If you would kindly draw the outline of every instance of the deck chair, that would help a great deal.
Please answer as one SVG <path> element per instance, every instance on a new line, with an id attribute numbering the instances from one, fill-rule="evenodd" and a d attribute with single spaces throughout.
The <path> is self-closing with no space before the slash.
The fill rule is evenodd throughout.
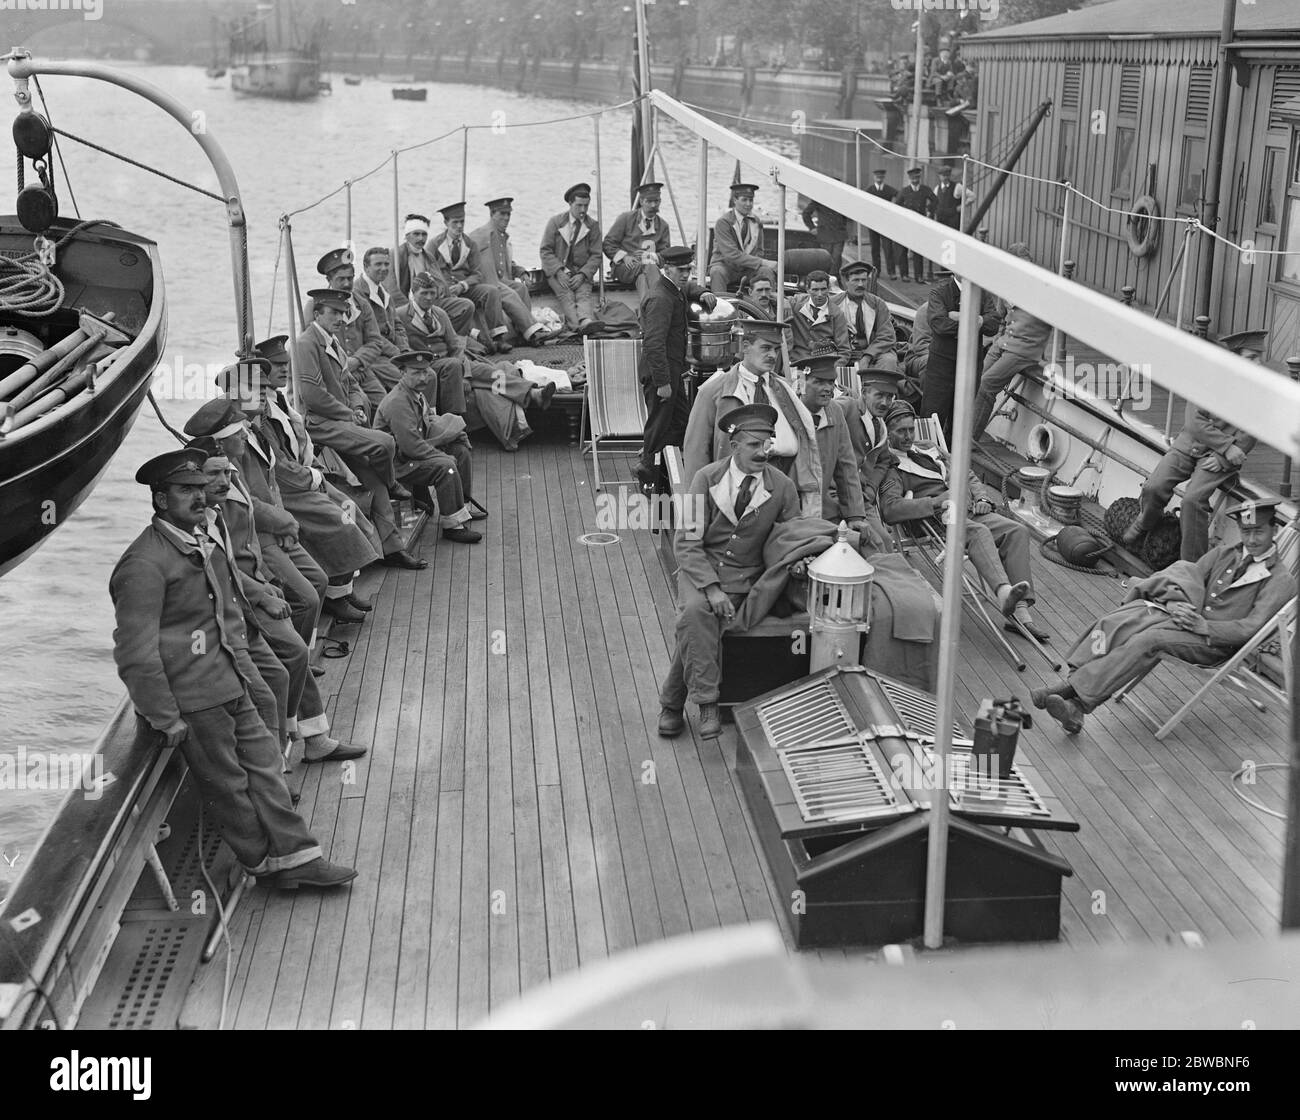
<path id="1" fill-rule="evenodd" d="M 1008 642 L 999 620 L 1012 624 L 1015 629 L 1054 670 L 1062 669 L 1064 664 L 1014 618 L 1003 617 L 994 597 L 995 589 L 989 589 L 963 555 L 962 583 L 963 587 L 963 605 L 976 623 L 983 626 L 994 642 L 1017 670 L 1023 672 L 1028 665 L 1016 649 Z M 947 539 L 945 531 L 929 519 L 920 523 L 915 531 L 904 525 L 895 526 L 896 538 L 900 549 L 906 556 L 910 546 L 916 549 L 927 566 L 941 583 Z M 937 414 L 916 420 L 916 443 L 936 448 L 947 457 L 948 449 Z M 997 616 L 990 614 L 990 606 Z"/>
<path id="2" fill-rule="evenodd" d="M 1152 670 L 1143 673 L 1123 686 L 1111 698 L 1128 704 L 1153 730 L 1157 740 L 1163 740 L 1199 705 L 1212 687 L 1221 682 L 1237 689 L 1262 713 L 1271 707 L 1286 710 L 1289 704 L 1294 678 L 1292 646 L 1297 624 L 1297 601 L 1293 598 L 1271 618 L 1230 658 L 1218 666 L 1204 668 L 1189 666 L 1205 677 L 1204 683 L 1162 724 L 1141 701 L 1131 695 L 1132 691 Z M 1276 539 L 1280 560 L 1295 574 L 1300 567 L 1300 534 L 1293 525 L 1280 529 Z M 1274 643 L 1279 647 L 1276 655 L 1271 651 Z"/>
<path id="3" fill-rule="evenodd" d="M 638 374 L 641 340 L 586 340 L 584 344 L 587 378 L 580 431 L 590 433 L 583 445 L 583 454 L 592 454 L 596 491 L 603 488 L 599 464 L 601 442 L 618 444 L 623 452 L 640 448 L 648 414 Z"/>

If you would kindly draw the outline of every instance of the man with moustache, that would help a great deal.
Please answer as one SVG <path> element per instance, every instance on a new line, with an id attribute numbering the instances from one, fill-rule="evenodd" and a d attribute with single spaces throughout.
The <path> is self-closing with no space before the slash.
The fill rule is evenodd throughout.
<path id="1" fill-rule="evenodd" d="M 545 228 L 540 247 L 541 266 L 561 308 L 567 329 L 580 331 L 596 322 L 592 288 L 602 263 L 602 237 L 598 224 L 587 217 L 592 188 L 586 183 L 577 183 L 566 190 L 563 197 L 569 209 L 550 218 Z"/>
<path id="2" fill-rule="evenodd" d="M 257 713 L 234 650 L 246 629 L 227 559 L 219 558 L 206 532 L 206 479 L 199 454 L 181 449 L 149 460 L 136 474 L 137 481 L 150 487 L 154 515 L 150 524 L 122 555 L 109 580 L 115 612 L 114 659 L 138 715 L 160 736 L 165 747 L 181 749 L 206 812 L 248 873 L 277 889 L 332 888 L 353 880 L 355 870 L 326 862 L 320 846 L 292 805 L 275 737 Z"/>
<path id="3" fill-rule="evenodd" d="M 512 213 L 513 197 L 502 197 L 488 202 L 489 222 L 467 235 L 477 248 L 485 281 L 496 284 L 501 300 L 502 310 L 520 342 L 527 345 L 541 345 L 552 337 L 543 325 L 533 321 L 531 297 L 526 279 L 527 271 L 514 261 L 508 230 Z"/>
<path id="4" fill-rule="evenodd" d="M 842 397 L 834 402 L 844 413 L 858 469 L 865 510 L 864 519 L 876 550 L 885 552 L 893 548 L 892 535 L 884 528 L 878 505 L 879 486 L 892 460 L 885 417 L 897 398 L 904 377 L 898 371 L 880 367 L 868 367 L 859 371 L 860 395 L 856 398 L 849 396 Z"/>
<path id="5" fill-rule="evenodd" d="M 398 252 L 396 267 L 388 278 L 399 312 L 408 302 L 412 278 L 421 273 L 440 275 L 437 260 L 427 245 L 430 231 L 429 220 L 425 215 L 415 213 L 406 215 L 404 226 L 404 241 Z M 448 314 L 458 332 L 469 334 L 473 326 L 475 307 L 471 300 L 450 294 L 441 282 L 437 295 L 438 306 Z"/>
<path id="6" fill-rule="evenodd" d="M 658 266 L 663 252 L 670 248 L 670 233 L 668 225 L 659 215 L 662 183 L 645 181 L 637 189 L 637 199 L 635 208 L 618 216 L 604 239 L 603 250 L 611 262 L 611 273 L 618 282 L 635 285 L 639 298 L 644 299 L 648 289 L 653 286 L 654 276 L 647 266 Z"/>
<path id="7" fill-rule="evenodd" d="M 885 301 L 867 291 L 873 268 L 864 262 L 858 261 L 844 266 L 840 278 L 845 290 L 838 302 L 838 307 L 847 322 L 849 333 L 849 353 L 851 358 L 861 366 L 880 368 L 897 368 L 898 360 L 895 351 L 897 337 L 888 306 Z"/>
<path id="8" fill-rule="evenodd" d="M 324 276 L 329 288 L 342 292 L 348 297 L 344 315 L 339 318 L 334 329 L 340 345 L 347 356 L 347 372 L 353 376 L 367 398 L 371 413 L 386 394 L 388 384 L 396 384 L 397 374 L 390 357 L 398 351 L 381 333 L 368 300 L 354 293 L 355 272 L 352 252 L 345 248 L 333 250 L 321 257 L 317 264 L 317 271 Z M 304 323 L 313 319 L 313 301 L 309 295 L 304 311 Z"/>
<path id="9" fill-rule="evenodd" d="M 430 244 L 429 249 L 435 261 L 436 273 L 443 279 L 451 296 L 469 299 L 475 306 L 483 344 L 490 352 L 509 353 L 513 348 L 506 338 L 509 331 L 502 308 L 501 297 L 495 283 L 486 283 L 477 246 L 464 232 L 466 204 L 462 201 L 441 208 L 445 229 Z"/>
<path id="10" fill-rule="evenodd" d="M 687 699 L 698 705 L 702 738 L 717 738 L 720 734 L 721 636 L 765 568 L 764 547 L 774 525 L 800 517 L 800 500 L 789 478 L 771 465 L 768 455 L 776 434 L 777 410 L 767 405 L 746 405 L 729 411 L 718 423 L 731 453 L 695 472 L 683 505 L 686 515 L 674 541 L 679 566 L 676 644 L 672 663 L 660 694 L 659 735 L 672 739 L 685 729 L 683 711 Z"/>
<path id="11" fill-rule="evenodd" d="M 777 273 L 777 264 L 761 257 L 763 238 L 762 223 L 752 214 L 758 185 L 738 182 L 732 185 L 730 193 L 730 208 L 716 220 L 709 264 L 710 288 L 718 295 L 739 291 L 745 283 L 763 277 L 775 285 Z"/>
<path id="12" fill-rule="evenodd" d="M 860 474 L 849 431 L 848 418 L 841 407 L 833 403 L 836 385 L 838 356 L 832 352 L 813 356 L 804 363 L 805 378 L 801 399 L 814 421 L 820 457 L 822 485 L 822 502 L 821 517 L 834 523 L 844 520 L 851 529 L 863 534 L 867 528 Z"/>

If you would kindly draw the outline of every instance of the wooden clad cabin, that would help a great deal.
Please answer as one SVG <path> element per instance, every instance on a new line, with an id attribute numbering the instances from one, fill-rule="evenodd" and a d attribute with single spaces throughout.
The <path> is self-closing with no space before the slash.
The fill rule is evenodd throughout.
<path id="1" fill-rule="evenodd" d="M 1054 110 L 1028 146 L 1015 170 L 1044 179 L 1071 183 L 1093 201 L 1072 197 L 1067 258 L 1077 261 L 1075 279 L 1118 296 L 1125 284 L 1135 286 L 1137 304 L 1174 319 L 1179 291 L 1178 259 L 1184 228 L 1172 222 L 1158 222 L 1155 243 L 1146 253 L 1122 213 L 1148 197 L 1164 216 L 1199 217 L 1205 193 L 1222 0 L 1118 0 L 1063 15 L 995 30 L 962 40 L 963 57 L 978 65 L 980 93 L 975 157 L 997 164 L 1035 105 L 1051 98 Z M 1238 245 L 1250 240 L 1259 252 L 1250 263 L 1239 253 L 1218 243 L 1210 305 L 1212 335 L 1262 327 L 1271 330 L 1267 364 L 1283 369 L 1283 358 L 1300 352 L 1300 255 L 1272 258 L 1261 253 L 1284 248 L 1300 252 L 1300 11 L 1291 4 L 1237 4 L 1230 98 L 1219 231 Z M 986 218 L 992 244 L 1028 241 L 1038 261 L 1051 267 L 1058 259 L 1065 192 L 1060 186 L 1011 178 Z M 1193 236 L 1182 322 L 1193 321 L 1199 258 L 1216 244 L 1204 233 Z"/>

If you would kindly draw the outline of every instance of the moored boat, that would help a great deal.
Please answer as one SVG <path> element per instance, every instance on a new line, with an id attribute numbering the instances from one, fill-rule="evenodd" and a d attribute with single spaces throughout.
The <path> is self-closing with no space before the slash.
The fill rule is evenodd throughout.
<path id="1" fill-rule="evenodd" d="M 402 87 L 397 87 L 392 90 L 392 97 L 396 100 L 423 101 L 427 99 L 428 92 L 426 88 L 420 87 L 416 88 Z"/>

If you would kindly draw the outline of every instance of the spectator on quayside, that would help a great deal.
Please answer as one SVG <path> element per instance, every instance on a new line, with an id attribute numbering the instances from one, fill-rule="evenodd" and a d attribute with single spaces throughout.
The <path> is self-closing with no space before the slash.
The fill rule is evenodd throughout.
<path id="1" fill-rule="evenodd" d="M 517 341 L 523 345 L 541 345 L 552 337 L 543 325 L 534 321 L 526 270 L 514 261 L 508 230 L 511 218 L 513 197 L 502 197 L 488 202 L 489 222 L 468 234 L 477 247 L 485 279 L 497 285 L 503 311 L 514 330 Z"/>
<path id="2" fill-rule="evenodd" d="M 603 252 L 611 260 L 611 274 L 619 283 L 634 284 L 639 297 L 643 299 L 649 289 L 653 288 L 657 269 L 662 253 L 670 247 L 670 231 L 666 222 L 659 214 L 663 183 L 645 181 L 637 189 L 636 208 L 618 215 L 604 239 Z"/>
<path id="3" fill-rule="evenodd" d="M 763 277 L 775 285 L 777 273 L 776 263 L 762 258 L 763 234 L 762 223 L 752 214 L 758 185 L 736 182 L 730 188 L 730 207 L 715 222 L 712 250 L 709 261 L 710 290 L 719 295 L 740 291 L 745 284 Z"/>
<path id="4" fill-rule="evenodd" d="M 881 274 L 882 260 L 891 280 L 898 280 L 898 255 L 904 250 L 875 230 L 870 230 L 871 264 L 877 274 Z M 877 168 L 872 172 L 873 178 L 865 192 L 884 202 L 896 202 L 898 190 L 886 182 L 887 169 Z"/>
<path id="5" fill-rule="evenodd" d="M 933 190 L 922 182 L 923 169 L 918 166 L 907 170 L 908 181 L 898 193 L 895 200 L 898 205 L 924 217 L 934 217 L 936 200 Z M 916 251 L 910 251 L 912 277 L 909 277 L 909 251 L 899 244 L 897 260 L 899 272 L 903 281 L 914 278 L 916 283 L 933 282 L 933 273 L 924 258 Z"/>
<path id="6" fill-rule="evenodd" d="M 466 204 L 462 201 L 440 208 L 445 228 L 429 245 L 436 267 L 435 271 L 447 285 L 450 296 L 470 299 L 476 309 L 476 319 L 480 329 L 480 339 L 489 351 L 508 354 L 513 348 L 506 338 L 509 331 L 496 284 L 486 282 L 477 247 L 464 231 Z"/>
<path id="7" fill-rule="evenodd" d="M 577 183 L 563 193 L 568 210 L 551 217 L 547 222 L 540 245 L 541 266 L 558 301 L 568 330 L 581 331 L 596 322 L 592 286 L 602 264 L 602 236 L 598 224 L 587 216 L 592 191 L 588 183 Z"/>
<path id="8" fill-rule="evenodd" d="M 864 261 L 856 261 L 844 266 L 841 276 L 844 292 L 835 301 L 848 323 L 850 356 L 860 367 L 899 368 L 896 353 L 897 337 L 890 311 L 885 301 L 867 291 L 874 269 Z"/>
<path id="9" fill-rule="evenodd" d="M 395 446 L 392 437 L 370 428 L 365 396 L 347 372 L 347 359 L 333 333 L 351 303 L 350 294 L 334 289 L 318 289 L 307 293 L 313 301 L 313 320 L 297 339 L 297 352 L 300 357 L 299 390 L 308 433 L 317 444 L 334 450 L 367 490 L 371 499 L 370 516 L 380 537 L 384 565 L 417 570 L 427 567 L 427 562 L 408 553 L 393 516 L 390 498 L 409 499 L 411 493 L 399 484 L 394 473 Z"/>
<path id="10" fill-rule="evenodd" d="M 282 757 L 276 739 L 257 712 L 235 655 L 234 643 L 247 635 L 229 562 L 206 534 L 206 479 L 200 454 L 182 449 L 159 456 L 141 466 L 135 480 L 151 489 L 152 522 L 120 557 L 109 581 L 115 612 L 114 659 L 138 715 L 160 736 L 165 746 L 180 748 L 207 813 L 244 868 L 267 886 L 283 889 L 338 887 L 356 878 L 355 870 L 325 861 L 321 847 L 293 806 L 282 772 Z"/>
<path id="11" fill-rule="evenodd" d="M 421 273 L 427 273 L 437 276 L 439 271 L 436 259 L 427 246 L 430 229 L 429 220 L 425 215 L 412 213 L 406 216 L 404 223 L 404 244 L 399 248 L 395 271 L 390 275 L 390 290 L 395 297 L 399 312 L 408 302 L 413 277 Z M 473 329 L 474 305 L 470 300 L 449 293 L 444 286 L 437 294 L 438 305 L 449 315 L 456 330 L 468 334 Z"/>
<path id="12" fill-rule="evenodd" d="M 939 183 L 934 189 L 935 200 L 934 219 L 941 224 L 955 229 L 960 228 L 960 218 L 964 195 L 963 183 L 953 181 L 952 174 L 953 170 L 951 164 L 943 164 L 938 169 Z"/>
<path id="13" fill-rule="evenodd" d="M 1218 546 L 1192 563 L 1181 561 L 1130 586 L 1123 604 L 1094 622 L 1070 652 L 1068 678 L 1030 693 L 1035 707 L 1044 708 L 1071 735 L 1082 730 L 1086 715 L 1108 700 L 1121 686 L 1143 675 L 1166 657 L 1201 666 L 1214 666 L 1230 658 L 1296 594 L 1296 580 L 1279 556 L 1272 519 L 1279 503 L 1246 501 L 1226 511 L 1239 524 L 1240 544 Z"/>

